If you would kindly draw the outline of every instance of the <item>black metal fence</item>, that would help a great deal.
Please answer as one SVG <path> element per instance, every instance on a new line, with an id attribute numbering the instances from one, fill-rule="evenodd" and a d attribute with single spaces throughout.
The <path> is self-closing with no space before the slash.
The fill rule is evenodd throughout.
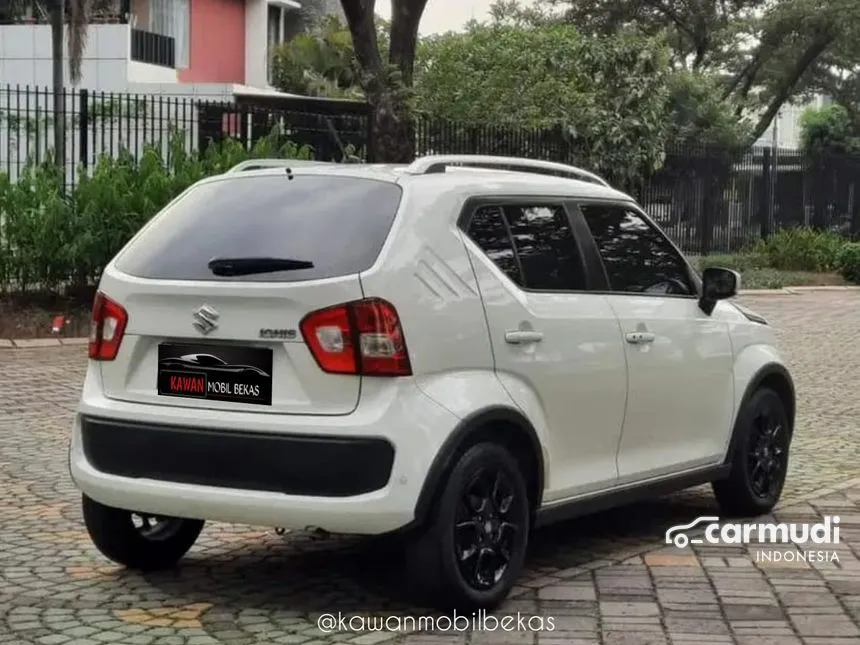
<path id="1" fill-rule="evenodd" d="M 237 97 L 231 96 L 110 93 L 85 90 L 63 90 L 57 110 L 53 92 L 45 88 L 0 86 L 0 172 L 5 172 L 14 180 L 27 165 L 62 156 L 67 185 L 75 185 L 78 174 L 94 164 L 101 155 L 115 156 L 125 150 L 138 159 L 147 147 L 157 147 L 167 159 L 178 137 L 187 151 L 202 151 L 212 144 L 230 136 L 249 147 L 277 128 L 284 138 L 300 146 L 310 146 L 318 158 L 340 160 L 347 154 L 363 156 L 370 131 L 369 107 L 365 103 L 298 98 L 287 101 L 256 97 Z"/>
<path id="2" fill-rule="evenodd" d="M 178 137 L 186 151 L 203 150 L 211 143 L 230 137 L 249 147 L 276 128 L 285 139 L 301 146 L 309 146 L 317 159 L 341 160 L 349 154 L 367 161 L 373 135 L 370 107 L 360 102 L 272 96 L 186 96 L 92 92 L 85 90 L 64 90 L 58 111 L 50 89 L 0 86 L 0 170 L 15 179 L 28 163 L 46 161 L 60 146 L 67 184 L 75 184 L 78 174 L 92 166 L 101 155 L 116 156 L 122 149 L 139 158 L 146 146 L 160 147 L 166 159 Z M 860 158 L 807 156 L 795 150 L 756 149 L 744 151 L 704 148 L 668 149 L 663 167 L 638 185 L 626 187 L 687 253 L 701 254 L 734 251 L 783 227 L 804 224 L 852 235 L 860 234 Z M 560 128 L 541 129 L 493 126 L 469 126 L 421 117 L 415 123 L 416 155 L 436 153 L 491 154 L 538 158 L 578 164 L 577 152 Z"/>

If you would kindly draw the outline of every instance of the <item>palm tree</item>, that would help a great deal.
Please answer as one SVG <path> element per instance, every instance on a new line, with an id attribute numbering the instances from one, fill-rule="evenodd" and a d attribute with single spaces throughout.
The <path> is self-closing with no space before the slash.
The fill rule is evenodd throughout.
<path id="1" fill-rule="evenodd" d="M 69 71 L 70 79 L 74 85 L 80 81 L 81 64 L 86 44 L 88 23 L 92 4 L 91 0 L 69 0 L 68 12 L 69 16 L 69 31 L 68 35 L 69 49 Z M 60 5 L 64 0 L 54 0 Z"/>
<path id="2" fill-rule="evenodd" d="M 65 169 L 65 109 L 64 51 L 63 43 L 65 22 L 68 15 L 69 77 L 74 85 L 80 81 L 82 59 L 86 44 L 87 29 L 91 0 L 68 0 L 68 6 L 65 0 L 49 0 L 52 39 L 53 83 L 54 139 L 55 162 L 61 171 Z"/>

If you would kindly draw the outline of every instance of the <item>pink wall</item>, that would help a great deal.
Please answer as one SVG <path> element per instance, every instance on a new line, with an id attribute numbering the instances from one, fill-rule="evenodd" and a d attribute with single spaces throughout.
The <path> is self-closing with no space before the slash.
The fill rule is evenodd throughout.
<path id="1" fill-rule="evenodd" d="M 191 12 L 189 67 L 177 71 L 180 82 L 221 83 L 233 83 L 244 84 L 245 78 L 245 0 L 190 0 Z"/>

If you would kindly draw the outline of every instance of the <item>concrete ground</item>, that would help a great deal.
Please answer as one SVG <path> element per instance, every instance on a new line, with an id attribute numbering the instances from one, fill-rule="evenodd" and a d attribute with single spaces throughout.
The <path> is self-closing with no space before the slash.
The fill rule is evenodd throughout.
<path id="1" fill-rule="evenodd" d="M 839 290 L 788 295 L 761 295 L 742 299 L 776 325 L 799 392 L 798 420 L 786 493 L 775 518 L 784 521 L 819 521 L 823 515 L 840 515 L 840 543 L 834 546 L 839 562 L 762 561 L 758 547 L 700 546 L 679 550 L 662 544 L 665 529 L 717 511 L 707 487 L 548 528 L 533 536 L 526 572 L 511 599 L 494 617 L 511 621 L 494 630 L 492 619 L 475 629 L 440 618 L 433 624 L 414 622 L 430 613 L 404 603 L 395 557 L 371 542 L 297 534 L 280 537 L 270 530 L 210 523 L 178 571 L 145 576 L 123 571 L 102 558 L 90 544 L 80 519 L 79 498 L 68 477 L 66 455 L 69 430 L 84 371 L 85 349 L 79 346 L 0 350 L 0 644 L 85 645 L 185 645 L 270 643 L 304 645 L 343 642 L 368 645 L 399 642 L 424 645 L 457 643 L 624 644 L 860 644 L 860 395 L 860 292 Z"/>

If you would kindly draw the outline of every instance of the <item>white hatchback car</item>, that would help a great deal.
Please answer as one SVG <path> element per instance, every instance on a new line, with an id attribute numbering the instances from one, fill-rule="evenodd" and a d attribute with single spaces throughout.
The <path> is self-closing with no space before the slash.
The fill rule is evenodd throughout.
<path id="1" fill-rule="evenodd" d="M 206 520 L 355 534 L 401 534 L 419 587 L 441 607 L 493 608 L 505 597 L 521 571 L 531 528 L 547 522 L 710 481 L 724 513 L 756 516 L 773 508 L 784 486 L 795 413 L 794 386 L 764 319 L 726 300 L 738 291 L 737 273 L 707 268 L 701 278 L 634 200 L 585 170 L 548 162 L 497 157 L 429 156 L 403 167 L 257 161 L 195 184 L 155 216 L 105 268 L 95 300 L 88 369 L 70 449 L 71 476 L 83 493 L 84 520 L 93 542 L 105 556 L 127 567 L 149 570 L 172 566 L 191 548 Z"/>

